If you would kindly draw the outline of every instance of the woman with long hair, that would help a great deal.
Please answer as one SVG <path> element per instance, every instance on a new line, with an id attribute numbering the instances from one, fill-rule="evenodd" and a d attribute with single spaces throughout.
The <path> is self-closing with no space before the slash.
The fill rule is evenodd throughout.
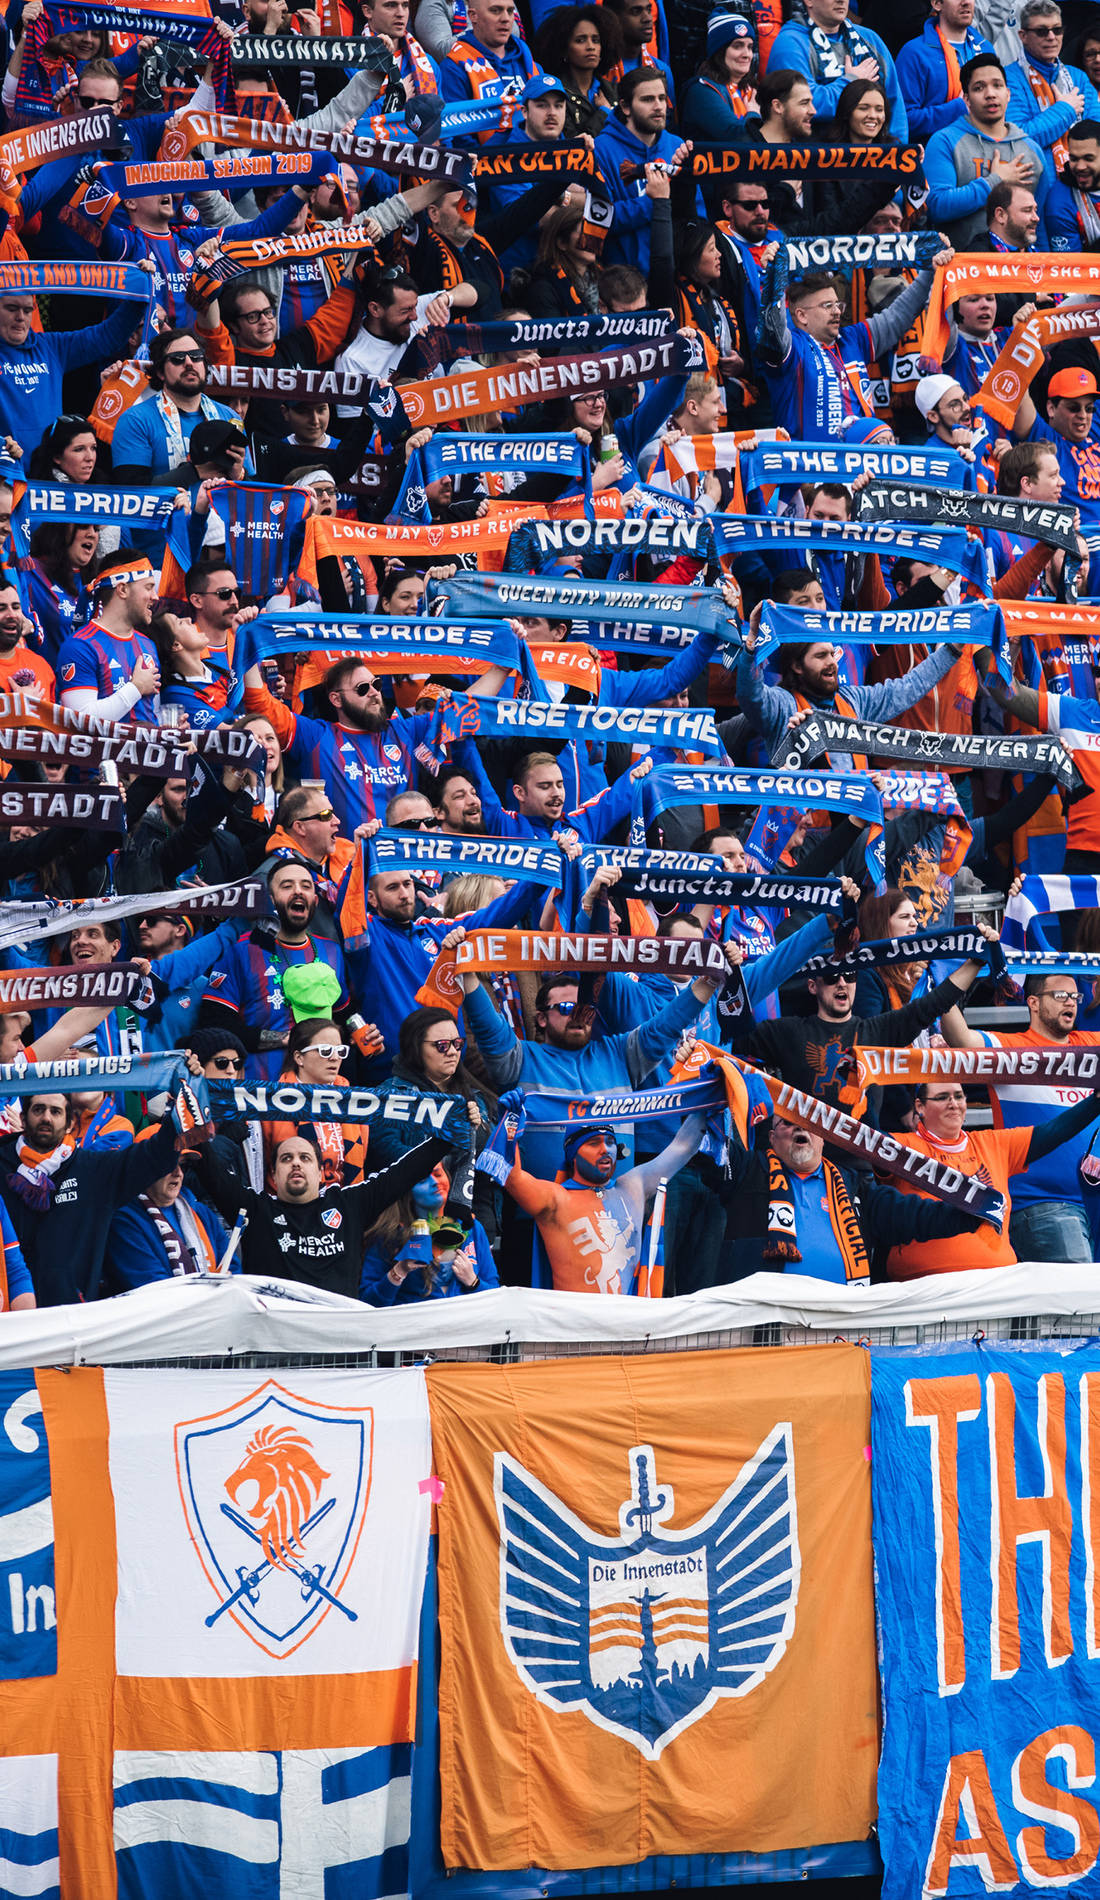
<path id="1" fill-rule="evenodd" d="M 99 547 L 99 532 L 94 526 L 49 521 L 34 528 L 29 545 L 29 555 L 21 565 L 27 581 L 29 604 L 43 632 L 43 658 L 54 667 L 61 644 L 90 620 L 92 611 L 90 588 Z"/>
<path id="2" fill-rule="evenodd" d="M 342 1070 L 350 1051 L 337 1025 L 330 1018 L 310 1017 L 295 1022 L 289 1033 L 280 1082 L 320 1088 L 341 1088 L 348 1085 Z M 316 1139 L 321 1155 L 323 1185 L 348 1186 L 363 1180 L 369 1132 L 367 1125 L 313 1120 L 279 1121 L 264 1124 L 265 1150 L 269 1166 L 280 1142 L 304 1127 Z"/>
<path id="3" fill-rule="evenodd" d="M 615 15 L 602 5 L 577 5 L 557 8 L 544 22 L 535 40 L 535 55 L 543 71 L 561 80 L 566 98 L 565 140 L 575 139 L 584 133 L 595 135 L 604 129 L 617 101 L 617 88 L 607 75 L 622 57 L 622 33 Z"/>
<path id="4" fill-rule="evenodd" d="M 916 961 L 861 970 L 858 976 L 853 1007 L 855 1016 L 870 1017 L 903 1007 L 930 987 L 927 962 Z M 909 894 L 897 887 L 891 887 L 881 894 L 866 897 L 859 907 L 858 918 L 860 941 L 866 943 L 906 937 L 918 932 L 919 922 L 916 906 Z"/>
<path id="5" fill-rule="evenodd" d="M 838 140 L 846 144 L 890 144 L 894 142 L 888 130 L 888 103 L 881 85 L 867 79 L 857 79 L 848 83 L 839 96 L 834 119 L 835 132 Z"/>
<path id="6" fill-rule="evenodd" d="M 583 206 L 572 198 L 568 203 L 554 207 L 541 224 L 536 256 L 525 298 L 527 307 L 532 317 L 551 318 L 597 314 L 599 306 L 598 272 L 599 258 L 597 248 L 587 240 L 583 228 Z"/>
<path id="7" fill-rule="evenodd" d="M 757 47 L 751 21 L 720 8 L 708 21 L 706 56 L 685 90 L 680 114 L 684 137 L 713 142 L 741 142 L 745 135 L 745 121 L 758 114 L 755 86 Z"/>
<path id="8" fill-rule="evenodd" d="M 366 1247 L 359 1296 L 371 1306 L 406 1305 L 496 1287 L 500 1281 L 482 1222 L 463 1213 L 455 1216 L 446 1208 L 452 1182 L 445 1167 L 438 1164 L 432 1174 L 384 1211 L 365 1237 Z"/>
<path id="9" fill-rule="evenodd" d="M 88 484 L 94 480 L 100 444 L 86 418 L 75 414 L 65 414 L 60 417 L 44 435 L 30 457 L 28 471 L 30 478 L 51 480 L 64 483 Z"/>
<path id="10" fill-rule="evenodd" d="M 249 775 L 241 792 L 234 801 L 226 817 L 226 827 L 241 844 L 250 870 L 255 869 L 267 855 L 267 842 L 273 828 L 277 806 L 282 793 L 287 787 L 280 742 L 270 722 L 263 713 L 247 714 L 232 722 L 232 730 L 249 732 L 263 747 L 268 764 L 262 790 L 253 774 Z"/>
<path id="11" fill-rule="evenodd" d="M 381 1095 L 397 1094 L 406 1097 L 422 1094 L 460 1096 L 467 1102 L 471 1135 L 470 1154 L 478 1152 L 485 1144 L 497 1117 L 497 1100 L 491 1089 L 472 1075 L 464 1061 L 464 1040 L 454 1016 L 441 1007 L 423 1007 L 413 1010 L 402 1022 L 391 1078 L 382 1086 Z M 407 1119 L 382 1118 L 374 1142 L 378 1165 L 383 1165 L 424 1138 L 425 1121 L 411 1111 Z"/>

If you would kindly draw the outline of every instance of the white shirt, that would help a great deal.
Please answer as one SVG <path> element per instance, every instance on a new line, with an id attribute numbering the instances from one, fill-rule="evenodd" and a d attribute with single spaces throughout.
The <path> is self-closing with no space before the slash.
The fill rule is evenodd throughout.
<path id="1" fill-rule="evenodd" d="M 373 381 L 392 374 L 408 346 L 407 342 L 393 343 L 384 338 L 374 336 L 364 328 L 336 358 L 335 368 L 341 372 L 351 371 Z M 427 327 L 425 314 L 428 307 L 441 293 L 432 290 L 418 297 L 410 338 Z M 352 417 L 361 414 L 361 405 L 338 405 L 337 413 L 342 417 Z"/>

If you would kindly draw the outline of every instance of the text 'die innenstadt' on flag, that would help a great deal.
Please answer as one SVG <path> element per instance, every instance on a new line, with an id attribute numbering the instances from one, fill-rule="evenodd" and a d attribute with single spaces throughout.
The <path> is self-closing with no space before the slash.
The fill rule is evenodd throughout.
<path id="1" fill-rule="evenodd" d="M 505 1367 L 432 1367 L 427 1374 L 436 1468 L 445 1485 L 439 1509 L 440 1690 L 443 1859 L 448 1866 L 496 1869 L 622 1865 L 656 1854 L 779 1850 L 817 1842 L 863 1839 L 873 1819 L 877 1710 L 869 1533 L 868 1358 L 858 1348 L 829 1347 Z M 472 1761 L 493 1762 L 492 1775 L 470 1773 Z"/>

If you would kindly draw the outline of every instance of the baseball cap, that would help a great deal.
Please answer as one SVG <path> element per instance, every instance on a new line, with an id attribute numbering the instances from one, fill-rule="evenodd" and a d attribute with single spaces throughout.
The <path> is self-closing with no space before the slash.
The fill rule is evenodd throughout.
<path id="1" fill-rule="evenodd" d="M 954 378 L 940 374 L 923 377 L 918 383 L 915 394 L 915 403 L 922 417 L 926 420 L 931 410 L 936 407 L 949 390 L 961 387 Z"/>
<path id="2" fill-rule="evenodd" d="M 1068 367 L 1059 371 L 1052 377 L 1048 386 L 1048 396 L 1057 398 L 1089 396 L 1095 396 L 1099 393 L 1097 381 L 1093 375 L 1078 367 Z"/>
<path id="3" fill-rule="evenodd" d="M 552 94 L 560 95 L 564 99 L 566 95 L 564 84 L 558 79 L 549 74 L 541 73 L 532 76 L 527 82 L 520 96 L 521 103 L 525 104 Z"/>
<path id="4" fill-rule="evenodd" d="M 205 462 L 223 463 L 223 473 L 229 466 L 225 460 L 228 449 L 233 446 L 246 450 L 248 446 L 247 436 L 238 425 L 227 420 L 214 418 L 200 422 L 192 432 L 188 442 L 188 459 L 194 464 L 200 461 Z"/>

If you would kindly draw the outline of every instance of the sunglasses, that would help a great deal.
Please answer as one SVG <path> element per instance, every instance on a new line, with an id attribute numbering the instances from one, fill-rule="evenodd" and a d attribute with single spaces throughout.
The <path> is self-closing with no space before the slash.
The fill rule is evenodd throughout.
<path id="1" fill-rule="evenodd" d="M 239 598 L 241 588 L 234 586 L 232 587 L 223 587 L 216 589 L 208 589 L 202 597 L 212 597 L 222 601 Z"/>
<path id="2" fill-rule="evenodd" d="M 219 1071 L 239 1071 L 244 1067 L 240 1059 L 233 1056 L 217 1056 L 212 1059 L 212 1066 Z"/>
<path id="3" fill-rule="evenodd" d="M 344 1043 L 324 1043 L 310 1045 L 310 1053 L 314 1053 L 323 1058 L 335 1058 L 342 1060 L 346 1058 L 349 1052 L 349 1045 Z"/>
<path id="4" fill-rule="evenodd" d="M 550 1006 L 550 1013 L 558 1013 L 565 1017 L 572 1015 L 578 1007 L 578 1003 L 572 1001 Z"/>
<path id="5" fill-rule="evenodd" d="M 459 1036 L 438 1041 L 429 1041 L 424 1045 L 441 1053 L 461 1052 L 464 1046 L 464 1039 Z"/>
<path id="6" fill-rule="evenodd" d="M 178 364 L 190 362 L 205 362 L 204 353 L 198 349 L 166 353 L 163 360 L 167 363 Z"/>
<path id="7" fill-rule="evenodd" d="M 353 696 L 364 698 L 377 688 L 377 681 L 373 680 L 367 682 L 363 682 L 351 689 Z"/>
<path id="8" fill-rule="evenodd" d="M 300 822 L 325 821 L 330 821 L 334 818 L 335 814 L 331 807 L 306 814 L 300 819 Z"/>

